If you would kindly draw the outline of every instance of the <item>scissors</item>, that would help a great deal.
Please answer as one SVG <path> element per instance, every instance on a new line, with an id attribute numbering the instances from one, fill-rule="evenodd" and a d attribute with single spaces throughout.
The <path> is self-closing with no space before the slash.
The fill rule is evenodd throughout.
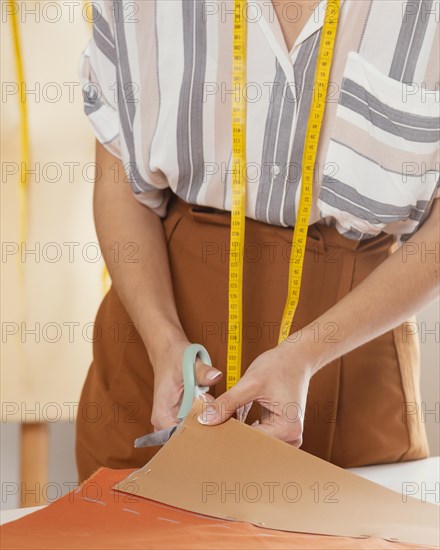
<path id="1" fill-rule="evenodd" d="M 179 422 L 177 425 L 137 438 L 134 443 L 134 448 L 139 448 L 164 445 L 170 438 L 180 427 L 184 419 L 191 409 L 194 398 L 206 393 L 210 387 L 198 386 L 196 382 L 196 378 L 195 369 L 197 357 L 199 357 L 206 365 L 213 366 L 207 350 L 201 344 L 190 344 L 185 350 L 183 354 L 183 369 L 184 391 L 181 405 L 177 415 Z"/>

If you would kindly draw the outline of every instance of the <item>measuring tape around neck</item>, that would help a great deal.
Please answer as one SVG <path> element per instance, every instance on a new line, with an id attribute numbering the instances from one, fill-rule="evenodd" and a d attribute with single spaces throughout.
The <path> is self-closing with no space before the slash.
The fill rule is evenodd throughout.
<path id="1" fill-rule="evenodd" d="M 242 333 L 243 258 L 245 238 L 246 175 L 246 100 L 243 94 L 247 80 L 246 70 L 247 48 L 247 0 L 234 0 L 233 58 L 232 79 L 235 91 L 232 107 L 232 195 L 230 239 L 228 336 L 226 389 L 230 389 L 239 380 L 241 373 Z M 289 270 L 288 291 L 279 334 L 278 344 L 288 337 L 299 298 L 308 227 L 312 203 L 312 191 L 319 137 L 324 113 L 327 88 L 338 23 L 340 0 L 327 0 L 324 23 L 321 34 L 310 113 L 305 138 L 302 165 L 302 174 L 300 198 L 293 234 Z"/>

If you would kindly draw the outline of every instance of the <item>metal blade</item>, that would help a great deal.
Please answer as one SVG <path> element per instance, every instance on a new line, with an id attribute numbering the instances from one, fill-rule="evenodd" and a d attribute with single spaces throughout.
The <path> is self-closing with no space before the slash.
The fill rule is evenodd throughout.
<path id="1" fill-rule="evenodd" d="M 147 447 L 164 445 L 170 438 L 181 424 L 181 421 L 178 425 L 174 426 L 149 434 L 143 436 L 136 439 L 134 443 L 134 448 L 140 448 Z"/>

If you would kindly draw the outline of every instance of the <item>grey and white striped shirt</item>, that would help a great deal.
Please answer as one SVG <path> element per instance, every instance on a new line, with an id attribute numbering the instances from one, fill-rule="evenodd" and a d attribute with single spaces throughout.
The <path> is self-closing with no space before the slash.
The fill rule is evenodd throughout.
<path id="1" fill-rule="evenodd" d="M 82 53 L 79 72 L 84 89 L 84 106 L 99 141 L 123 162 L 136 199 L 165 217 L 168 200 L 172 191 L 187 202 L 231 210 L 231 135 L 232 63 L 233 0 L 94 0 L 93 36 Z M 366 239 L 385 231 L 407 240 L 425 220 L 435 198 L 439 198 L 440 72 L 440 0 L 341 0 L 341 9 L 324 119 L 318 152 L 311 223 L 319 222 L 335 226 L 340 233 L 351 239 Z M 293 226 L 300 193 L 303 146 L 313 89 L 315 67 L 327 0 L 319 1 L 289 53 L 271 0 L 248 0 L 247 117 L 247 217 L 278 226 Z M 293 0 L 283 13 L 292 20 L 296 14 Z"/>

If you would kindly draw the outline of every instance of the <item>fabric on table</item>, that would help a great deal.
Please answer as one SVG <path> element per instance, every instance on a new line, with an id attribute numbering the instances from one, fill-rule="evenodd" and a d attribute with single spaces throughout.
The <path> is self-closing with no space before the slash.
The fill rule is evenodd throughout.
<path id="1" fill-rule="evenodd" d="M 407 550 L 424 548 L 419 545 L 395 543 L 376 538 L 358 538 L 312 535 L 269 530 L 246 523 L 227 521 L 191 513 L 169 506 L 115 491 L 111 487 L 130 474 L 131 470 L 113 470 L 102 468 L 76 490 L 69 493 L 46 508 L 0 527 L 2 550 L 42 549 L 46 550 L 83 549 L 160 549 L 179 550 L 184 549 L 205 550 L 209 548 L 243 550 L 271 549 L 300 550 L 372 550 Z"/>
<path id="2" fill-rule="evenodd" d="M 417 335 L 403 323 L 397 327 L 327 365 L 311 378 L 305 417 L 303 450 L 345 468 L 370 464 L 395 462 L 427 457 L 428 451 L 425 429 L 420 417 L 419 364 L 419 345 Z M 95 320 L 101 337 L 93 343 L 93 359 L 80 400 L 77 418 L 77 458 L 80 480 L 85 479 L 101 466 L 116 468 L 142 467 L 159 448 L 134 449 L 133 443 L 136 438 L 153 430 L 150 420 L 153 398 L 154 373 L 145 348 L 115 290 L 111 288 L 102 303 Z M 224 372 L 226 367 L 228 307 L 229 213 L 187 204 L 174 194 L 164 224 L 177 310 L 188 340 L 205 345 L 215 366 Z M 242 364 L 244 373 L 254 359 L 276 345 L 286 297 L 292 229 L 278 227 L 247 219 L 244 267 L 243 330 Z M 383 234 L 369 241 L 354 241 L 341 236 L 335 228 L 314 224 L 308 231 L 301 293 L 291 332 L 301 336 L 301 331 L 341 299 L 392 252 L 393 236 Z M 335 339 L 340 337 L 338 327 L 330 322 L 330 326 L 313 326 L 315 338 Z M 224 378 L 210 392 L 216 397 L 225 391 Z M 259 417 L 258 407 L 253 406 L 246 422 L 252 422 Z"/>
<path id="3" fill-rule="evenodd" d="M 405 496 L 404 490 L 395 492 L 329 463 L 232 418 L 217 426 L 204 426 L 197 419 L 207 404 L 196 398 L 182 425 L 171 438 L 147 464 L 113 487 L 118 490 L 190 511 L 223 519 L 249 522 L 255 525 L 278 530 L 336 536 L 363 537 L 375 536 L 388 540 L 424 545 L 435 545 L 439 542 L 440 506 Z"/>

